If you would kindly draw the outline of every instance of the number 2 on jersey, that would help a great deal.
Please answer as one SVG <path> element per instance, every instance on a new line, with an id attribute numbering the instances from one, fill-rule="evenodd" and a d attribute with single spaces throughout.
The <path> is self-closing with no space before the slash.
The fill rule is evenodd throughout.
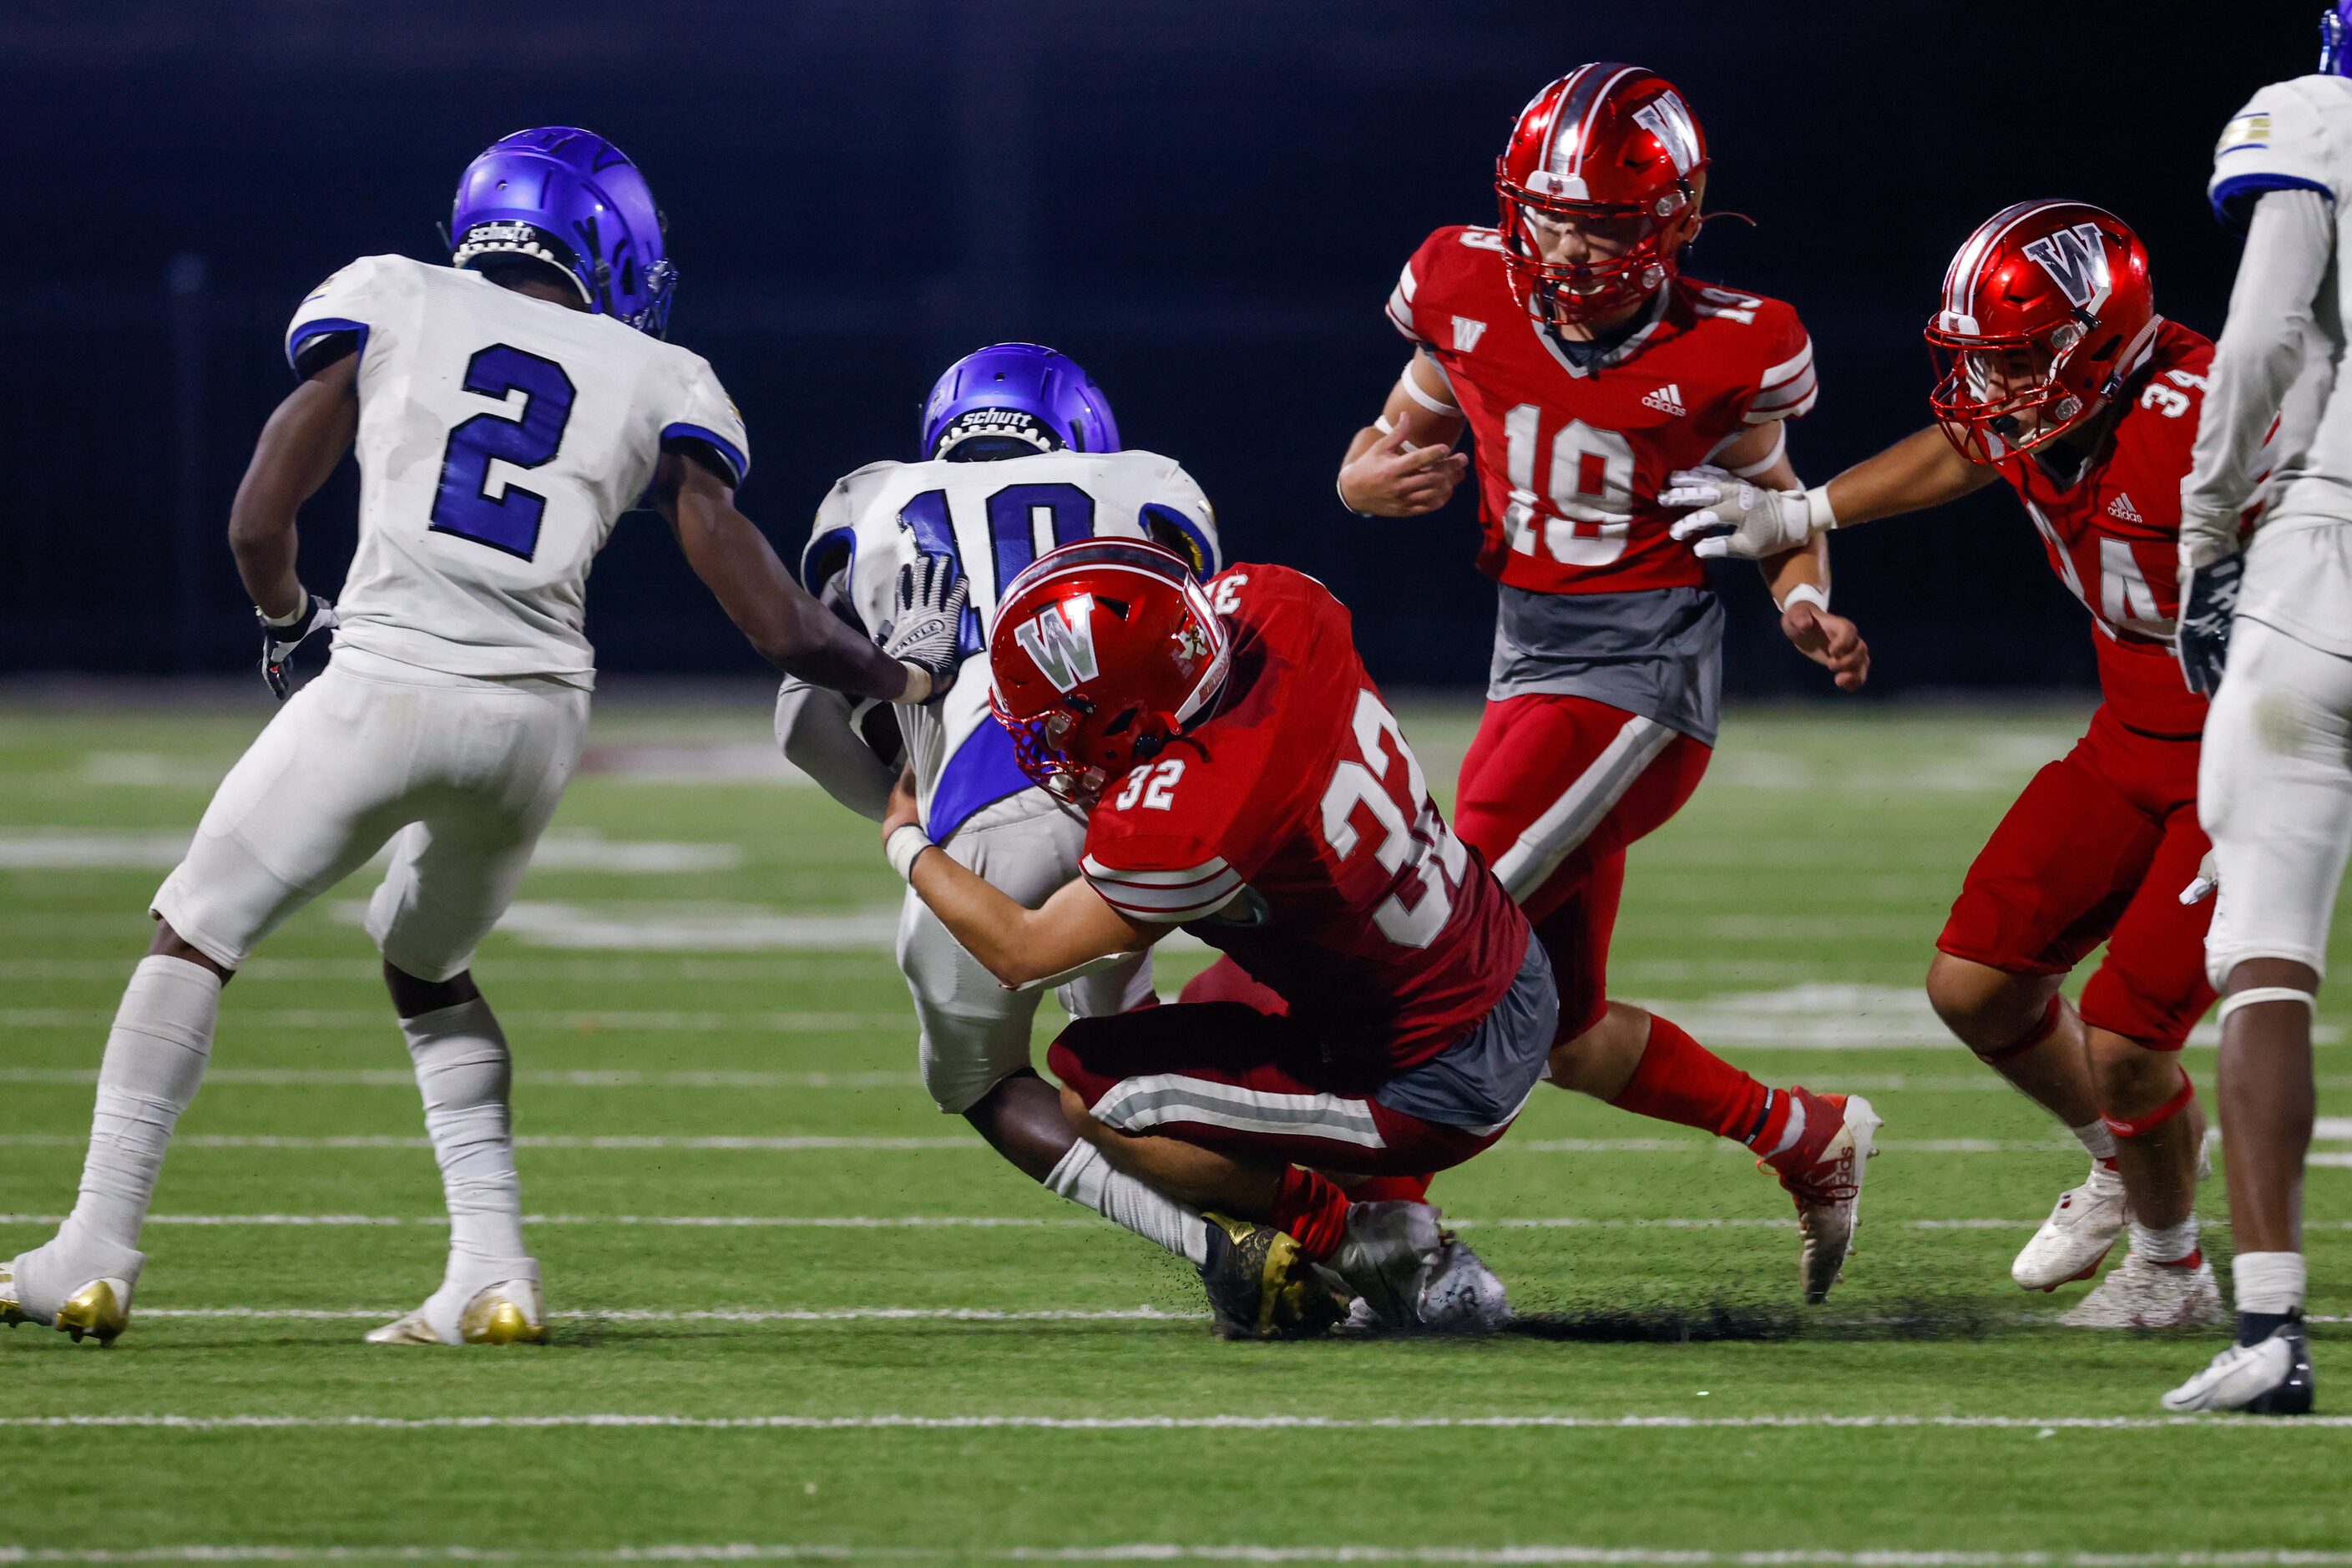
<path id="1" fill-rule="evenodd" d="M 509 480 L 495 497 L 489 491 L 489 468 L 494 459 L 525 469 L 541 467 L 556 457 L 577 393 L 561 364 L 507 344 L 495 344 L 477 352 L 468 362 L 463 390 L 490 399 L 509 399 L 516 391 L 523 394 L 520 406 L 510 413 L 479 414 L 460 422 L 449 432 L 430 521 L 430 531 L 456 535 L 528 561 L 534 555 L 546 502 L 545 496 Z"/>
<path id="2" fill-rule="evenodd" d="M 1339 762 L 1319 805 L 1324 840 L 1343 862 L 1362 847 L 1363 837 L 1353 819 L 1359 807 L 1366 808 L 1382 833 L 1372 852 L 1379 864 L 1389 872 L 1412 871 L 1422 889 L 1419 900 L 1408 904 L 1402 887 L 1374 910 L 1374 923 L 1389 940 L 1408 948 L 1426 949 L 1444 929 L 1454 911 L 1452 894 L 1469 871 L 1469 855 L 1428 795 L 1423 770 L 1403 737 L 1397 721 L 1370 689 L 1360 690 L 1351 727 L 1362 759 Z M 1402 762 L 1402 778 L 1392 776 L 1398 761 Z"/>

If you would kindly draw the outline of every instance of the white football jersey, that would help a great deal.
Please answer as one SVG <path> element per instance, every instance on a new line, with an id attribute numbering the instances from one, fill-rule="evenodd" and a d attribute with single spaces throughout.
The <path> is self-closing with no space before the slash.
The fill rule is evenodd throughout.
<path id="1" fill-rule="evenodd" d="M 478 678 L 550 677 L 584 687 L 593 684 L 593 653 L 583 629 L 586 577 L 617 519 L 646 495 L 666 438 L 693 439 L 742 479 L 749 446 L 740 416 L 704 359 L 617 321 L 517 292 L 469 271 L 387 255 L 360 258 L 332 276 L 302 303 L 288 331 L 287 353 L 298 371 L 332 338 L 355 337 L 359 342 L 357 457 L 362 482 L 358 547 L 339 600 L 337 643 L 445 674 Z"/>
<path id="2" fill-rule="evenodd" d="M 2335 284 L 2322 290 L 2306 335 L 2302 370 L 2278 406 L 2263 527 L 2280 527 L 2321 521 L 2352 521 L 2352 392 L 2341 373 L 2347 355 L 2346 314 L 2352 306 L 2352 279 L 2344 270 L 2352 222 L 2342 197 L 2352 193 L 2352 80 L 2331 75 L 2311 75 L 2264 87 L 2228 123 L 2215 149 L 2209 195 L 2216 211 L 2243 228 L 2243 214 L 2263 191 L 2308 189 L 2326 195 L 2336 212 Z M 2208 475 L 2202 461 L 2190 484 L 2191 500 L 2208 480 L 2234 481 L 2239 491 L 2252 491 L 2253 477 Z M 2269 424 L 2273 409 L 2245 408 L 2244 447 Z M 2218 428 L 2199 443 L 2200 458 L 2230 434 Z"/>
<path id="3" fill-rule="evenodd" d="M 1047 549 L 1094 537 L 1151 538 L 1180 551 L 1205 578 L 1221 565 L 1214 514 L 1197 485 L 1174 460 L 1143 450 L 1093 455 L 1065 451 L 985 461 L 881 462 L 859 468 L 839 481 L 820 509 L 803 563 L 803 580 L 814 593 L 845 573 L 841 595 L 868 630 L 877 632 L 893 618 L 898 569 L 920 552 L 950 552 L 960 560 L 971 586 L 965 666 L 950 693 L 937 705 L 897 709 L 929 833 L 943 840 L 975 812 L 1031 786 L 1015 763 L 1010 737 L 989 712 L 985 644 L 1002 593 L 1016 575 Z"/>

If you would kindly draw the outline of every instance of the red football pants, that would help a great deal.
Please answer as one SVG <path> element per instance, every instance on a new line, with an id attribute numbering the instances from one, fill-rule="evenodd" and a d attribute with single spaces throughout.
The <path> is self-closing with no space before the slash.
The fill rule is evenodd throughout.
<path id="1" fill-rule="evenodd" d="M 1538 694 L 1489 701 L 1462 768 L 1453 821 L 1460 837 L 1477 850 L 1529 918 L 1552 963 L 1560 996 L 1559 1039 L 1574 1038 L 1597 1024 L 1606 1011 L 1608 951 L 1622 891 L 1626 847 L 1667 822 L 1693 795 L 1711 759 L 1711 748 L 1656 721 L 1583 697 Z"/>

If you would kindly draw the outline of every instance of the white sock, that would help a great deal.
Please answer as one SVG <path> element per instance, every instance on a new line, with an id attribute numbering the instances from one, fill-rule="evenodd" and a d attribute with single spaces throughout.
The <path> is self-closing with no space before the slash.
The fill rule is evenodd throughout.
<path id="1" fill-rule="evenodd" d="M 199 1089 L 209 1059 L 224 981 L 203 964 L 172 956 L 152 955 L 142 960 L 126 987 L 107 1042 L 99 1080 L 90 1142 L 72 1220 L 84 1231 L 121 1247 L 135 1248 L 175 1124 Z"/>
<path id="2" fill-rule="evenodd" d="M 1047 1175 L 1045 1184 L 1058 1194 L 1095 1212 L 1199 1268 L 1207 1261 L 1207 1226 L 1201 1215 L 1164 1196 L 1135 1178 L 1116 1170 L 1093 1145 L 1081 1140 L 1074 1144 Z"/>
<path id="3" fill-rule="evenodd" d="M 461 1295 L 453 1312 L 482 1287 L 515 1279 L 538 1279 L 536 1268 L 525 1250 L 520 1224 L 520 1180 L 515 1166 L 509 1111 L 510 1057 L 502 1033 L 486 1000 L 477 999 L 401 1020 L 424 1102 L 425 1125 L 441 1168 L 451 1224 L 450 1258 L 445 1291 Z"/>
<path id="4" fill-rule="evenodd" d="M 2231 1264 L 2236 1309 L 2241 1312 L 2281 1315 L 2298 1311 L 2304 1303 L 2306 1281 L 2306 1265 L 2303 1254 L 2289 1252 L 2239 1253 Z"/>
<path id="5" fill-rule="evenodd" d="M 2085 1149 L 2094 1163 L 2087 1184 L 2105 1193 L 2121 1191 L 2121 1178 L 2113 1163 L 2116 1154 L 2116 1145 L 2114 1134 L 2102 1119 L 2096 1119 L 2084 1125 L 2070 1127 L 2069 1131 Z"/>
<path id="6" fill-rule="evenodd" d="M 2192 1215 L 2177 1225 L 2167 1227 L 2150 1227 L 2135 1219 L 2128 1221 L 2131 1254 L 2154 1263 L 2178 1263 L 2189 1258 L 2199 1249 L 2199 1221 Z"/>

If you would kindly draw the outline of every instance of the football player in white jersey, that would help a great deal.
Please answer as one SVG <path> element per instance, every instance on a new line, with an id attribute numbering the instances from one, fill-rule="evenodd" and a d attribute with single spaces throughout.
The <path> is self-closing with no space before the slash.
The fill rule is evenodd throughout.
<path id="1" fill-rule="evenodd" d="M 2352 384 L 2347 384 L 2342 199 L 2352 192 L 2352 64 L 2345 47 L 2352 0 L 2326 15 L 2320 72 L 2263 88 L 2222 132 L 2208 191 L 2220 218 L 2248 234 L 2181 500 L 2179 656 L 2191 686 L 2213 693 L 2199 779 L 2200 816 L 2211 839 L 2219 900 L 2206 942 L 2208 975 L 2222 994 L 2219 1097 L 2235 1247 L 2236 1342 L 2163 1399 L 2168 1409 L 2302 1414 L 2314 1407 L 2313 1371 L 2302 1321 L 2306 1270 L 2299 1239 L 2303 1174 L 2315 1107 L 2310 1031 L 2334 904 L 2352 839 Z"/>
<path id="2" fill-rule="evenodd" d="M 965 356 L 939 379 L 924 405 L 919 462 L 875 462 L 842 479 L 821 507 L 803 561 L 803 580 L 841 616 L 862 628 L 881 630 L 896 616 L 894 584 L 906 563 L 922 554 L 952 554 L 963 563 L 971 589 L 961 653 L 980 665 L 933 708 L 882 710 L 793 679 L 780 692 L 776 732 L 786 755 L 845 805 L 880 822 L 905 753 L 927 831 L 950 855 L 1019 901 L 1034 907 L 1078 877 L 1087 824 L 1076 808 L 1036 787 L 1016 763 L 1011 737 L 989 712 L 985 642 L 1001 592 L 1035 557 L 1058 545 L 1092 537 L 1148 538 L 1173 549 L 1204 576 L 1221 567 L 1213 513 L 1198 487 L 1175 461 L 1146 451 L 1122 450 L 1108 402 L 1075 361 L 1040 345 L 1004 342 Z M 1030 1028 L 1045 986 L 1004 990 L 911 891 L 903 907 L 896 951 L 916 1005 L 923 1082 L 942 1112 L 962 1115 L 1010 1162 L 1034 1179 L 1202 1267 L 1211 1244 L 1202 1218 L 1118 1172 L 1069 1130 L 1056 1092 L 1031 1068 Z M 1058 997 L 1074 1016 L 1116 1014 L 1154 1001 L 1149 959 L 1140 953 L 1062 982 Z"/>
<path id="3" fill-rule="evenodd" d="M 415 1312 L 368 1335 L 379 1342 L 508 1342 L 545 1337 L 537 1265 L 524 1248 L 509 1125 L 508 1044 L 468 971 L 473 952 L 509 901 L 582 750 L 594 663 L 582 627 L 586 574 L 619 516 L 649 494 L 696 570 L 759 650 L 793 675 L 918 705 L 953 680 L 962 586 L 951 562 L 908 563 L 887 650 L 829 615 L 801 589 L 731 498 L 747 465 L 744 426 L 706 361 L 660 340 L 675 280 L 651 193 L 635 165 L 602 137 L 553 127 L 506 137 L 467 168 L 454 207 L 452 266 L 381 255 L 352 262 L 302 302 L 286 341 L 299 384 L 266 425 L 231 512 L 229 542 L 264 626 L 264 674 L 282 700 L 295 646 L 332 628 L 331 665 L 289 700 L 220 784 L 186 857 L 154 896 L 155 938 L 127 987 L 106 1047 L 79 1200 L 54 1239 L 0 1268 L 0 1321 L 32 1321 L 107 1342 L 123 1331 L 145 1258 L 136 1246 L 170 1136 L 207 1067 L 222 987 L 275 927 L 392 844 L 391 864 L 366 918 L 415 1068 L 451 1214 L 451 1250 L 444 1284 Z M 362 479 L 358 544 L 339 607 L 306 591 L 295 574 L 298 511 L 355 442 Z"/>

